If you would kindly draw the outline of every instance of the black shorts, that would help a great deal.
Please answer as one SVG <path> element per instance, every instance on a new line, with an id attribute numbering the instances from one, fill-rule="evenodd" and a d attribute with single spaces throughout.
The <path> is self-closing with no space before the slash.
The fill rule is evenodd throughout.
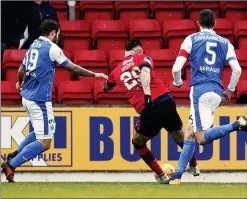
<path id="1" fill-rule="evenodd" d="M 170 94 L 171 93 L 167 93 L 157 98 L 153 103 L 153 107 L 148 109 L 144 108 L 140 115 L 139 119 L 136 125 L 136 132 L 140 134 L 149 138 L 153 138 L 154 137 L 159 133 L 162 128 L 165 128 L 167 132 L 172 131 L 177 131 L 182 129 L 182 122 L 180 117 L 177 112 L 175 100 L 173 98 Z"/>

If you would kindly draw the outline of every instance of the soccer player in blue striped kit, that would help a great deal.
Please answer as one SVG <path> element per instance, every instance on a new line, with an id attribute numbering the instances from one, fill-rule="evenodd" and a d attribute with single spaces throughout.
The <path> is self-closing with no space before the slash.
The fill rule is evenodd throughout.
<path id="1" fill-rule="evenodd" d="M 52 108 L 52 89 L 55 70 L 55 61 L 57 63 L 74 74 L 82 76 L 93 77 L 97 77 L 107 79 L 107 75 L 100 73 L 95 73 L 76 65 L 67 58 L 56 44 L 58 40 L 60 31 L 59 24 L 52 20 L 44 20 L 41 25 L 41 36 L 35 40 L 28 50 L 18 72 L 18 80 L 16 87 L 19 91 L 22 97 L 22 102 L 24 107 L 30 118 L 34 131 L 29 133 L 20 145 L 15 152 L 8 154 L 7 158 L 7 162 L 2 163 L 1 166 L 6 176 L 7 182 L 14 182 L 14 172 L 16 168 L 40 154 L 49 149 L 51 144 L 56 125 Z"/>
<path id="2" fill-rule="evenodd" d="M 171 179 L 167 180 L 166 184 L 180 184 L 181 177 L 185 170 L 187 165 L 195 150 L 195 140 L 201 145 L 206 145 L 237 130 L 247 131 L 247 120 L 245 116 L 241 117 L 234 123 L 220 126 L 212 127 L 214 118 L 213 115 L 220 104 L 222 100 L 226 102 L 231 99 L 231 93 L 235 91 L 235 88 L 239 80 L 241 73 L 241 68 L 237 60 L 232 44 L 226 39 L 216 34 L 213 30 L 215 23 L 215 17 L 213 11 L 206 9 L 201 11 L 198 23 L 201 31 L 197 33 L 188 36 L 181 45 L 181 49 L 173 67 L 174 86 L 181 87 L 183 83 L 181 77 L 181 70 L 189 56 L 190 58 L 191 74 L 190 82 L 191 87 L 190 96 L 191 103 L 190 112 L 189 123 L 186 128 L 184 146 L 180 155 L 178 166 Z M 223 92 L 221 78 L 224 65 L 226 61 L 227 61 L 232 69 L 232 74 L 229 85 L 225 92 Z"/>

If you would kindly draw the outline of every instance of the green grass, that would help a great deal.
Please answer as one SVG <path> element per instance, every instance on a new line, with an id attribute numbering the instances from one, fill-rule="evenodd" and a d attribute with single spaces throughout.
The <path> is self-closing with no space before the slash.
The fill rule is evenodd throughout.
<path id="1" fill-rule="evenodd" d="M 131 197 L 136 198 L 164 198 L 168 197 L 173 198 L 243 198 L 247 198 L 247 184 L 224 184 L 216 183 L 218 184 L 200 183 L 189 183 L 177 185 L 161 185 L 154 183 L 13 183 L 15 184 L 2 183 L 2 198 L 91 198 L 89 197 L 104 198 L 114 197 L 118 198 L 122 197 L 129 198 Z"/>

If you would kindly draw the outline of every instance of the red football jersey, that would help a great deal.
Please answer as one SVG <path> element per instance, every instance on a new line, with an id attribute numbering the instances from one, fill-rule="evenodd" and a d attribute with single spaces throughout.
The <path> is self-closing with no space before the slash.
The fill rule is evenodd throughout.
<path id="1" fill-rule="evenodd" d="M 153 62 L 151 58 L 145 55 L 132 55 L 125 57 L 123 61 L 120 63 L 118 65 L 110 74 L 108 80 L 109 83 L 116 83 L 122 88 L 128 91 L 127 92 L 127 93 L 129 101 L 133 106 L 137 112 L 138 113 L 140 113 L 144 107 L 144 94 L 141 83 L 140 78 L 140 66 L 143 64 L 147 63 L 152 66 L 151 67 L 151 83 L 150 81 L 151 94 L 152 100 L 154 100 L 160 96 L 168 92 L 169 92 L 168 89 L 161 80 L 157 77 L 156 76 L 153 70 Z"/>

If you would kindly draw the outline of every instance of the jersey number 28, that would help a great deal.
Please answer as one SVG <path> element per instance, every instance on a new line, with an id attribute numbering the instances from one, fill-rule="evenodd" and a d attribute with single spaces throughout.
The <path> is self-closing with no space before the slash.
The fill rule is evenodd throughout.
<path id="1" fill-rule="evenodd" d="M 207 58 L 206 56 L 205 61 L 208 65 L 212 65 L 215 64 L 216 58 L 216 53 L 213 49 L 212 51 L 212 48 L 216 48 L 217 47 L 217 43 L 211 42 L 206 42 L 206 52 L 211 55 L 211 59 Z"/>
<path id="2" fill-rule="evenodd" d="M 25 61 L 26 71 L 32 71 L 36 69 L 38 59 L 39 53 L 40 52 L 36 49 L 31 49 L 33 50 L 29 50 L 26 54 Z"/>
<path id="3" fill-rule="evenodd" d="M 140 71 L 139 67 L 135 66 L 131 71 L 132 72 L 127 71 L 121 74 L 120 79 L 122 81 L 123 81 L 127 89 L 130 90 L 139 83 L 136 81 L 140 81 L 139 76 L 140 78 Z"/>

